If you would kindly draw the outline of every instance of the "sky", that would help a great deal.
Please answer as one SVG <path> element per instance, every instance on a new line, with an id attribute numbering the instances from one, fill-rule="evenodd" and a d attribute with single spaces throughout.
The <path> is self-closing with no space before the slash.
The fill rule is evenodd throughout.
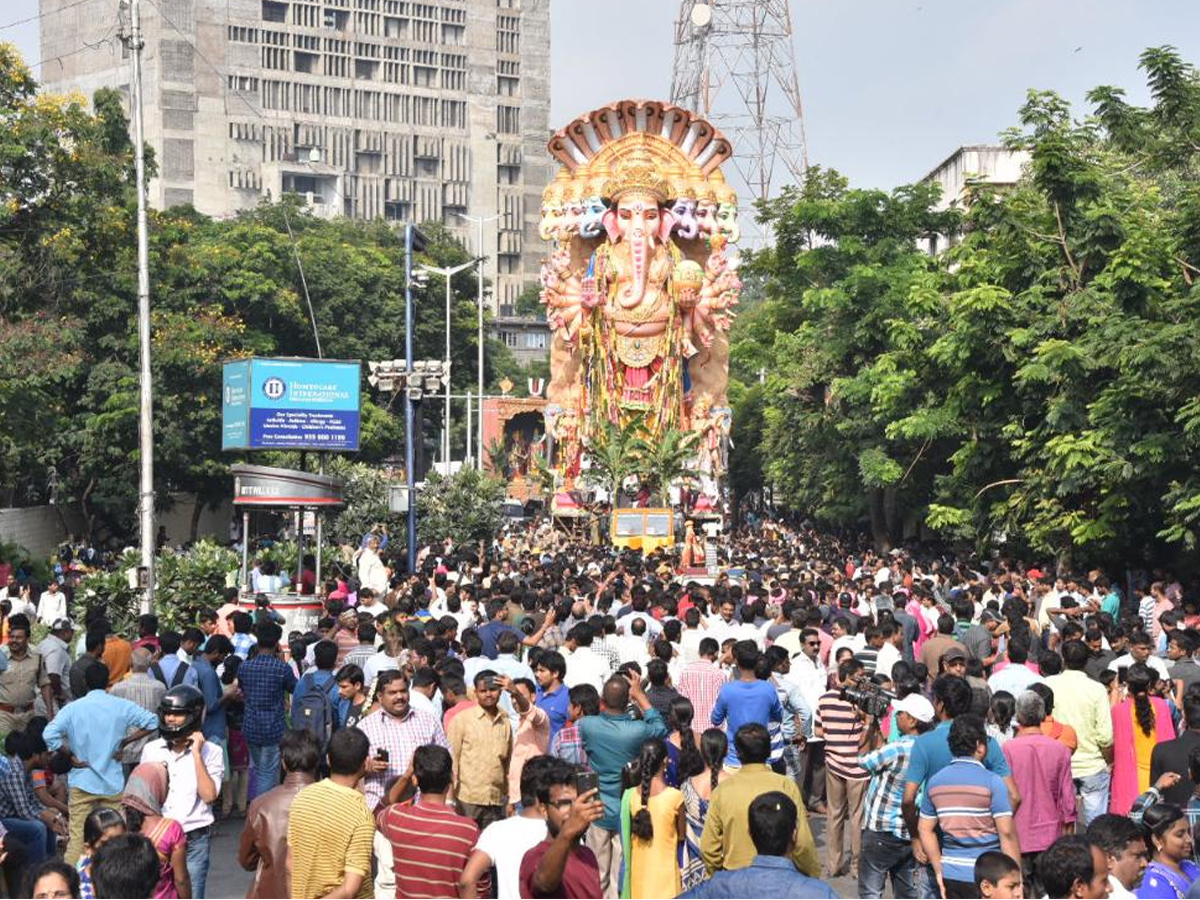
<path id="1" fill-rule="evenodd" d="M 810 162 L 840 170 L 855 186 L 888 188 L 918 180 L 961 145 L 994 142 L 1001 131 L 1017 123 L 1017 113 L 1029 88 L 1055 90 L 1071 101 L 1079 115 L 1086 113 L 1085 95 L 1094 85 L 1111 84 L 1126 87 L 1131 101 L 1143 103 L 1149 98 L 1136 59 L 1147 46 L 1175 44 L 1188 60 L 1200 63 L 1200 4 L 1194 0 L 818 0 L 791 0 L 798 76 L 803 100 Z M 677 0 L 552 0 L 552 128 L 562 127 L 579 114 L 609 102 L 631 97 L 669 100 Z M 37 23 L 5 28 L 11 22 L 38 14 L 38 0 L 0 0 L 0 40 L 14 40 L 30 61 L 38 59 Z"/>

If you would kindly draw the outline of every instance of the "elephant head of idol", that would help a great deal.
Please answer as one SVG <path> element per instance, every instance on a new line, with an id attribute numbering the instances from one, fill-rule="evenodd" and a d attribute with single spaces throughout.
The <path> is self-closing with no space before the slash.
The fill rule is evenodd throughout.
<path id="1" fill-rule="evenodd" d="M 631 308 L 639 305 L 644 297 L 649 266 L 657 248 L 668 241 L 675 222 L 674 215 L 665 207 L 668 191 L 667 182 L 659 175 L 650 161 L 635 158 L 621 164 L 607 184 L 605 193 L 610 198 L 610 207 L 602 220 L 609 240 L 613 245 L 624 245 L 628 250 L 634 289 L 626 302 Z"/>

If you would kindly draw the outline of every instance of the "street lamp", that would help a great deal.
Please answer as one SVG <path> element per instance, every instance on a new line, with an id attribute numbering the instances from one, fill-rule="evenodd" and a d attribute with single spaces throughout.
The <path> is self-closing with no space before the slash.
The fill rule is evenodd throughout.
<path id="1" fill-rule="evenodd" d="M 501 219 L 501 214 L 489 216 L 473 216 L 462 213 L 455 213 L 458 218 L 478 225 L 478 241 L 477 250 L 480 261 L 478 273 L 478 325 L 477 350 L 479 413 L 477 444 L 476 469 L 483 470 L 483 406 L 484 384 L 484 268 L 483 261 L 487 258 L 484 248 L 483 224 Z"/>
<path id="2" fill-rule="evenodd" d="M 452 295 L 451 280 L 454 275 L 484 261 L 485 257 L 479 256 L 472 260 L 455 267 L 444 268 L 421 264 L 417 267 L 426 273 L 439 275 L 445 279 L 445 375 L 446 381 L 442 452 L 443 461 L 446 466 L 446 475 L 450 475 L 451 449 L 450 443 L 451 421 L 450 369 L 451 363 L 451 309 Z M 466 451 L 463 456 L 469 456 L 471 434 L 466 435 Z"/>

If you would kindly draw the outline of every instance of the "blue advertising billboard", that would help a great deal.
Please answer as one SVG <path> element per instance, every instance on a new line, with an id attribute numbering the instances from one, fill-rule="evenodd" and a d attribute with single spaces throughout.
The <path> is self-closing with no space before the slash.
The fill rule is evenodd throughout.
<path id="1" fill-rule="evenodd" d="M 253 358 L 226 362 L 223 369 L 223 450 L 272 449 L 355 451 L 359 448 L 361 371 L 359 361 L 328 361 L 304 359 L 273 359 Z"/>

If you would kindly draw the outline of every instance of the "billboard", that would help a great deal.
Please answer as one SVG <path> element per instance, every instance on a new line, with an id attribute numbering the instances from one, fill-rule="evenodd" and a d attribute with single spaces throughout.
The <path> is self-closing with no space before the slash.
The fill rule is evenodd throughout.
<path id="1" fill-rule="evenodd" d="M 358 361 L 253 358 L 226 362 L 223 367 L 222 428 L 222 450 L 275 449 L 354 451 L 359 448 L 361 367 Z"/>

